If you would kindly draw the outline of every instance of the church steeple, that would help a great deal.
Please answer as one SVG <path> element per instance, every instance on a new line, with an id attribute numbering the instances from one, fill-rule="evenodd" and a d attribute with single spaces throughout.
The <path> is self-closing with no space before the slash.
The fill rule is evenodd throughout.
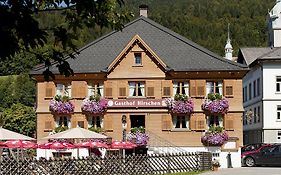
<path id="1" fill-rule="evenodd" d="M 232 60 L 232 56 L 233 48 L 231 44 L 230 33 L 230 27 L 229 29 L 230 25 L 229 23 L 228 26 L 228 35 L 227 42 L 225 46 L 225 58 L 229 60 Z"/>
<path id="2" fill-rule="evenodd" d="M 269 46 L 272 47 L 281 47 L 281 0 L 276 0 L 276 4 L 275 5 L 269 13 L 269 26 L 268 24 L 269 30 Z"/>

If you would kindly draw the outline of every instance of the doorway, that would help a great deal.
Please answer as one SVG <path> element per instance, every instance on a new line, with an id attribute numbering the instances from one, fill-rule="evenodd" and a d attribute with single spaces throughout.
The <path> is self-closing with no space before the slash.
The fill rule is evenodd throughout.
<path id="1" fill-rule="evenodd" d="M 131 127 L 132 128 L 137 128 L 141 127 L 145 128 L 145 115 L 130 115 Z"/>

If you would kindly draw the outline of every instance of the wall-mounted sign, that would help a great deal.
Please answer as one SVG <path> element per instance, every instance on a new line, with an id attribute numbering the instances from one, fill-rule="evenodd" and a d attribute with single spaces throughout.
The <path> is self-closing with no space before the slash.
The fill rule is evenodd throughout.
<path id="1" fill-rule="evenodd" d="M 162 99 L 111 99 L 113 100 L 108 100 L 108 107 L 111 108 L 158 108 L 162 107 L 162 108 L 167 106 L 164 100 Z"/>

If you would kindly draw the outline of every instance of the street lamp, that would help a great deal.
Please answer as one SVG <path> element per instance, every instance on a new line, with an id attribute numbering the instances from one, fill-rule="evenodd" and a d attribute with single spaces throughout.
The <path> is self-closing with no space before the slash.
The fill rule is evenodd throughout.
<path id="1" fill-rule="evenodd" d="M 126 115 L 122 115 L 122 134 L 123 138 L 122 136 L 122 141 L 126 141 L 126 132 L 127 126 Z"/>

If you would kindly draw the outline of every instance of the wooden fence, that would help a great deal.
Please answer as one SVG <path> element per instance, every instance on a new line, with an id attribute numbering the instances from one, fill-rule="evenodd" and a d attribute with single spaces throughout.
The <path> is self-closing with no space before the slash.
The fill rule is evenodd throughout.
<path id="1" fill-rule="evenodd" d="M 16 160 L 12 158 L 3 158 L 0 162 L 0 175 L 70 175 L 86 175 L 90 174 L 101 175 L 118 175 L 159 174 L 194 171 L 205 170 L 209 170 L 211 167 L 211 153 L 202 152 L 200 153 L 182 153 L 174 154 L 152 155 L 143 155 L 127 156 L 124 158 L 121 156 L 109 156 L 102 159 L 98 157 L 91 157 L 80 159 L 53 159 L 49 160 L 43 159 L 38 160 L 34 159 L 28 159 Z"/>

